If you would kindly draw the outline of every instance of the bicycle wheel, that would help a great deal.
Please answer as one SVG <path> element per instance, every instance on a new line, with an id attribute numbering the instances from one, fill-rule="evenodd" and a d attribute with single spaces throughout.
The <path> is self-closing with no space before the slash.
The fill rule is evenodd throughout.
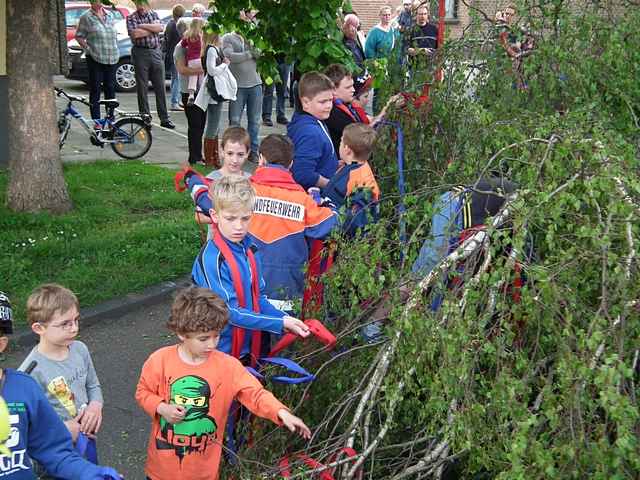
<path id="1" fill-rule="evenodd" d="M 59 149 L 62 149 L 67 137 L 68 133 L 70 129 L 70 121 L 65 117 L 61 117 L 58 122 L 59 138 Z"/>
<path id="2" fill-rule="evenodd" d="M 111 147 L 114 152 L 121 157 L 127 159 L 136 159 L 145 155 L 150 149 L 152 142 L 152 137 L 150 129 L 140 118 L 123 118 L 114 123 L 112 131 L 113 137 L 113 143 L 111 143 Z"/>

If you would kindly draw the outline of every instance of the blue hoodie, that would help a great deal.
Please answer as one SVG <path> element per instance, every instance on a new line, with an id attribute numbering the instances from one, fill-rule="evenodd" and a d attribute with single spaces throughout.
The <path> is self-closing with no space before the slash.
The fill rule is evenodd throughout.
<path id="1" fill-rule="evenodd" d="M 1 393 L 7 403 L 10 416 L 11 434 L 6 444 L 11 452 L 11 458 L 0 455 L 0 478 L 10 480 L 35 480 L 31 459 L 32 458 L 44 466 L 49 474 L 57 478 L 73 480 L 87 480 L 102 479 L 103 468 L 86 461 L 77 454 L 73 447 L 70 433 L 49 403 L 40 386 L 29 375 L 9 369 L 4 369 L 2 374 L 7 376 Z"/>
<path id="2" fill-rule="evenodd" d="M 295 112 L 287 128 L 287 134 L 294 144 L 294 160 L 291 169 L 294 178 L 305 190 L 316 185 L 320 175 L 330 180 L 337 171 L 338 161 L 329 132 L 323 122 L 306 112 Z"/>
<path id="3" fill-rule="evenodd" d="M 258 271 L 260 292 L 259 304 L 260 313 L 255 312 L 250 308 L 253 304 L 251 284 L 251 271 L 246 250 L 252 247 L 252 240 L 247 236 L 240 242 L 231 242 L 224 239 L 235 259 L 241 276 L 248 308 L 239 308 L 238 300 L 232 280 L 230 269 L 221 252 L 213 241 L 209 240 L 202 249 L 195 261 L 192 272 L 192 280 L 197 286 L 210 289 L 224 300 L 229 310 L 229 322 L 221 333 L 217 349 L 227 354 L 231 354 L 233 326 L 250 330 L 259 330 L 280 335 L 283 331 L 283 318 L 285 313 L 275 308 L 267 299 L 263 293 L 265 289 L 265 283 L 260 272 L 262 268 L 260 256 L 255 254 Z M 251 352 L 251 335 L 245 334 L 241 357 Z"/>

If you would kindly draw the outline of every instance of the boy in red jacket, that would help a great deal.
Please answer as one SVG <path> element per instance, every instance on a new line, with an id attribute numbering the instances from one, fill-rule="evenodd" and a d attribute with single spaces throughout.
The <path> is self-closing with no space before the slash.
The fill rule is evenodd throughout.
<path id="1" fill-rule="evenodd" d="M 225 425 L 232 401 L 236 399 L 255 414 L 282 425 L 306 438 L 310 438 L 310 431 L 303 421 L 294 415 L 253 377 L 238 360 L 216 349 L 220 333 L 228 323 L 229 313 L 226 303 L 209 289 L 190 287 L 180 292 L 173 303 L 168 328 L 178 336 L 180 344 L 162 348 L 153 353 L 144 364 L 135 395 L 137 403 L 153 418 L 148 446 L 145 473 L 150 480 L 188 479 L 193 480 L 217 480 Z"/>

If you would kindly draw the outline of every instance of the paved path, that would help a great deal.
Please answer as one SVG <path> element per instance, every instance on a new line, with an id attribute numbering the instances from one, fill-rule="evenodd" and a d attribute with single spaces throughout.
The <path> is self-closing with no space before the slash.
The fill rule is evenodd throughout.
<path id="1" fill-rule="evenodd" d="M 188 158 L 187 137 L 187 121 L 183 112 L 170 112 L 171 118 L 176 126 L 176 130 L 170 130 L 160 127 L 158 118 L 155 112 L 155 96 L 151 87 L 148 96 L 151 111 L 154 116 L 152 133 L 153 137 L 153 143 L 151 149 L 143 158 L 146 162 L 176 169 Z M 91 145 L 86 133 L 78 122 L 72 119 L 72 126 L 69 136 L 61 153 L 63 162 L 89 162 L 101 159 L 123 160 L 108 147 L 102 148 Z M 88 89 L 83 82 L 65 79 L 61 76 L 55 76 L 54 81 L 55 85 L 64 89 L 69 94 L 88 97 Z M 120 110 L 134 112 L 138 111 L 136 93 L 118 93 L 117 98 L 120 103 Z M 275 123 L 275 110 L 272 115 L 274 122 L 274 127 L 260 126 L 260 138 L 272 133 L 286 133 L 286 127 Z M 228 103 L 225 103 L 220 129 L 221 134 L 228 125 Z M 85 117 L 89 118 L 88 107 L 81 104 L 76 104 L 78 108 Z M 64 99 L 56 98 L 56 104 L 59 112 L 66 106 Z M 241 123 L 246 129 L 246 109 Z M 287 109 L 287 115 L 290 120 L 292 114 L 292 109 Z"/>
<path id="2" fill-rule="evenodd" d="M 88 345 L 101 383 L 105 400 L 105 406 L 103 411 L 104 421 L 98 438 L 100 460 L 102 464 L 115 467 L 128 480 L 140 480 L 145 478 L 143 470 L 150 420 L 135 403 L 134 394 L 142 364 L 151 352 L 164 345 L 173 343 L 173 339 L 164 326 L 168 318 L 171 300 L 167 298 L 152 306 L 132 311 L 120 317 L 106 319 L 100 323 L 83 329 L 81 324 L 80 339 Z M 2 366 L 16 368 L 26 356 L 30 348 L 14 350 L 2 359 Z"/>

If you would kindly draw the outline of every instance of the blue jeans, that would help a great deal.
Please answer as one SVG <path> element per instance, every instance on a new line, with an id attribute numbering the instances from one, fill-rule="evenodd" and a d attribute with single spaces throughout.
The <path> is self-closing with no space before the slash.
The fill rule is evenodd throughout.
<path id="1" fill-rule="evenodd" d="M 171 68 L 171 83 L 170 87 L 171 97 L 171 107 L 175 107 L 179 105 L 180 99 L 181 98 L 179 73 L 177 71 L 175 64 Z"/>
<path id="2" fill-rule="evenodd" d="M 270 85 L 264 85 L 264 95 L 262 105 L 262 119 L 270 119 L 273 106 L 273 102 L 274 84 L 277 96 L 276 103 L 276 111 L 277 119 L 286 118 L 285 109 L 285 97 L 286 87 L 289 75 L 290 65 L 283 63 L 278 63 L 278 69 L 281 79 L 278 83 L 274 82 Z"/>
<path id="3" fill-rule="evenodd" d="M 251 139 L 251 151 L 257 155 L 259 146 L 259 133 L 261 118 L 262 94 L 262 85 L 260 84 L 255 86 L 246 88 L 238 88 L 236 101 L 229 102 L 229 126 L 240 126 L 240 121 L 246 104 L 247 110 L 247 129 Z"/>
<path id="4" fill-rule="evenodd" d="M 212 139 L 218 136 L 223 104 L 224 103 L 220 102 L 216 104 L 209 104 L 207 110 L 207 116 L 206 125 L 205 138 Z"/>

